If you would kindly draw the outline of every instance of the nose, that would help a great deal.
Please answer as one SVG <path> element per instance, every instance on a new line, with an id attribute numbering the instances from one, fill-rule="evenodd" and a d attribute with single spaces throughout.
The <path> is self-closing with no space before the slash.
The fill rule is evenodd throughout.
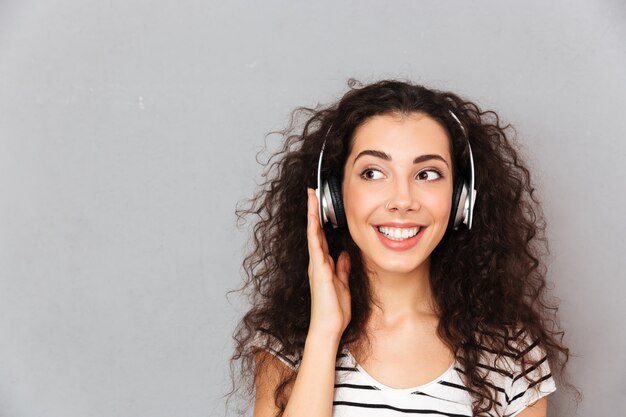
<path id="1" fill-rule="evenodd" d="M 387 209 L 391 211 L 417 211 L 420 207 L 419 200 L 416 189 L 407 181 L 395 181 L 391 188 L 391 193 L 390 198 L 386 206 Z"/>

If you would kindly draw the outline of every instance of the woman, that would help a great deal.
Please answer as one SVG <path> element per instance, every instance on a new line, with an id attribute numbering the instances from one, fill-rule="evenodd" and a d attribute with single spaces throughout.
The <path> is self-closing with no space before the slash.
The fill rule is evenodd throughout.
<path id="1" fill-rule="evenodd" d="M 417 415 L 472 416 L 546 416 L 546 396 L 555 390 L 554 378 L 561 375 L 569 354 L 555 321 L 556 308 L 545 300 L 544 225 L 529 175 L 494 112 L 482 112 L 476 105 L 456 95 L 398 81 L 381 81 L 364 87 L 351 80 L 350 91 L 335 104 L 321 109 L 299 109 L 307 118 L 300 133 L 288 128 L 283 149 L 270 159 L 264 187 L 239 215 L 258 215 L 253 234 L 254 247 L 244 262 L 252 308 L 237 327 L 234 361 L 238 360 L 255 396 L 253 416 L 384 416 Z M 320 190 L 316 191 L 320 163 Z"/>

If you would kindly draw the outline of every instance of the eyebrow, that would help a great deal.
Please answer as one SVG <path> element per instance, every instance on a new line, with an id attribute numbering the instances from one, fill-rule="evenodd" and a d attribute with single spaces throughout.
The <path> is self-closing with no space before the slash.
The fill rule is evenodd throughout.
<path id="1" fill-rule="evenodd" d="M 391 156 L 384 152 L 376 150 L 364 150 L 357 155 L 353 163 L 353 166 L 359 158 L 363 156 L 368 155 L 382 159 L 388 161 L 392 160 Z M 413 164 L 416 164 L 431 160 L 439 160 L 445 163 L 449 168 L 447 161 L 441 156 L 437 154 L 425 154 L 417 157 L 413 160 Z"/>

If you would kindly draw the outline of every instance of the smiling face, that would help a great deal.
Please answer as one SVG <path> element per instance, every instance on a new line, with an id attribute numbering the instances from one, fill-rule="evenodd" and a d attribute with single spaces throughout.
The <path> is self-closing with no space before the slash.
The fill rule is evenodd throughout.
<path id="1" fill-rule="evenodd" d="M 448 135 L 444 127 L 432 118 L 422 113 L 412 113 L 408 115 L 389 114 L 371 117 L 354 131 L 352 147 L 344 166 L 344 179 L 342 185 L 344 205 L 350 234 L 362 253 L 367 266 L 376 272 L 411 273 L 427 267 L 430 255 L 445 234 L 451 207 L 452 185 L 452 165 Z"/>

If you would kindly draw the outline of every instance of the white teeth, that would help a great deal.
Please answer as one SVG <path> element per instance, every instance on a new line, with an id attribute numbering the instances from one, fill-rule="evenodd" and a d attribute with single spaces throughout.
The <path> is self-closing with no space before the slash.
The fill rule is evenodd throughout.
<path id="1" fill-rule="evenodd" d="M 397 228 L 381 226 L 377 228 L 381 233 L 392 240 L 404 240 L 411 237 L 415 236 L 421 229 L 421 227 L 405 228 Z"/>

